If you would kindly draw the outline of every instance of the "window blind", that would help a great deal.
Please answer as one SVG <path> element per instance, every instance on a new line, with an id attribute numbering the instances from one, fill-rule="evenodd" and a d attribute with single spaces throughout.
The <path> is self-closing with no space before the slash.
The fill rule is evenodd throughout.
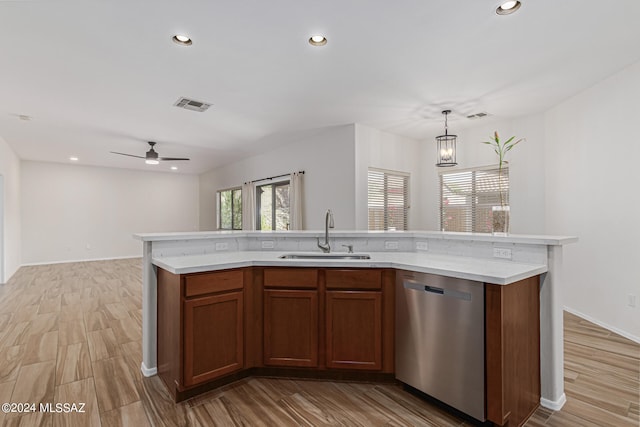
<path id="1" fill-rule="evenodd" d="M 368 230 L 407 230 L 408 226 L 408 187 L 409 175 L 401 172 L 388 171 L 370 168 L 368 171 Z"/>
<path id="2" fill-rule="evenodd" d="M 484 232 L 488 233 L 492 231 L 491 215 L 493 206 L 509 205 L 509 169 L 503 167 L 501 174 L 498 167 L 493 167 L 469 169 L 460 171 L 440 172 L 439 176 L 440 182 L 440 222 L 442 231 L 473 232 Z"/>

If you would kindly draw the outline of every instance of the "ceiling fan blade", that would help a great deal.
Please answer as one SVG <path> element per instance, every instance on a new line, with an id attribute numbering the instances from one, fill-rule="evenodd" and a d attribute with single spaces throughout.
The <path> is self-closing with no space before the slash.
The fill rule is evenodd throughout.
<path id="1" fill-rule="evenodd" d="M 144 156 L 140 156 L 123 153 L 117 152 L 112 152 L 110 153 L 121 155 L 133 157 L 138 158 L 145 159 L 145 157 Z"/>
<path id="2" fill-rule="evenodd" d="M 164 157 L 160 157 L 160 160 L 165 161 L 186 161 L 191 160 L 188 158 L 182 158 Z"/>

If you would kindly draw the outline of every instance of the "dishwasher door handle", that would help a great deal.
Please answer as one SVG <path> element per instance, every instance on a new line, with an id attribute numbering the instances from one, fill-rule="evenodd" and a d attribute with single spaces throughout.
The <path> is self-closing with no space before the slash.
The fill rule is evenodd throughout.
<path id="1" fill-rule="evenodd" d="M 408 289 L 432 293 L 464 300 L 471 301 L 471 294 L 467 292 L 458 291 L 449 289 L 445 290 L 445 289 L 428 285 L 411 280 L 406 280 L 406 278 L 403 282 L 403 288 Z"/>
<path id="2" fill-rule="evenodd" d="M 423 284 L 418 283 L 413 281 L 406 281 L 406 279 L 403 283 L 404 288 L 409 289 L 434 293 L 439 294 L 444 294 L 444 289 Z"/>

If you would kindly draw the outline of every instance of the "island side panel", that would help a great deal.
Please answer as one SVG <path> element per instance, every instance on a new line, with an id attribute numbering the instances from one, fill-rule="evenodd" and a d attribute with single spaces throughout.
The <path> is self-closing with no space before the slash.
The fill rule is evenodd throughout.
<path id="1" fill-rule="evenodd" d="M 149 377 L 157 374 L 157 355 L 156 351 L 157 345 L 157 277 L 156 268 L 152 263 L 152 241 L 143 241 L 143 253 L 142 276 L 143 281 L 142 298 L 143 317 L 142 326 L 142 353 L 143 357 L 141 369 L 144 376 Z"/>
<path id="2" fill-rule="evenodd" d="M 548 246 L 548 272 L 541 276 L 541 291 L 540 295 L 541 313 L 540 325 L 541 331 L 541 406 L 556 411 L 560 410 L 566 401 L 564 390 L 564 358 L 563 307 L 561 291 L 562 281 L 563 246 Z"/>
<path id="3" fill-rule="evenodd" d="M 508 285 L 485 284 L 486 323 L 487 419 L 497 424 L 511 427 L 522 425 L 536 409 L 540 402 L 540 317 L 539 294 L 540 280 L 537 275 Z"/>
<path id="4" fill-rule="evenodd" d="M 175 400 L 176 397 L 176 389 L 182 382 L 181 376 L 182 354 L 182 318 L 181 309 L 182 301 L 181 296 L 182 292 L 181 279 L 179 275 L 174 275 L 162 269 L 157 269 L 157 295 L 158 299 L 157 314 L 157 330 L 159 335 L 157 352 L 158 374 L 163 381 Z"/>

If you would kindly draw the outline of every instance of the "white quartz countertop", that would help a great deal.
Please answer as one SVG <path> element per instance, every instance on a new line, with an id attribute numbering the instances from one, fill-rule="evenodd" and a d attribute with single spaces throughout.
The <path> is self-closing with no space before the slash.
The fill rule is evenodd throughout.
<path id="1" fill-rule="evenodd" d="M 577 242 L 577 237 L 573 236 L 539 235 L 529 235 L 511 234 L 504 236 L 496 236 L 489 233 L 476 233 L 429 231 L 391 231 L 331 230 L 331 238 L 367 238 L 371 237 L 386 238 L 441 239 L 463 241 L 479 241 L 492 242 L 558 246 Z M 318 230 L 308 230 L 304 231 L 218 231 L 186 232 L 152 233 L 139 233 L 133 234 L 134 238 L 143 241 L 164 241 L 210 239 L 239 238 L 277 238 L 281 237 L 294 238 L 313 238 L 324 235 L 324 231 Z"/>
<path id="2" fill-rule="evenodd" d="M 411 252 L 370 252 L 370 259 L 362 260 L 327 259 L 282 259 L 278 257 L 291 252 L 241 251 L 237 252 L 220 252 L 212 254 L 178 256 L 174 257 L 160 257 L 151 259 L 153 264 L 174 274 L 185 274 L 253 266 L 312 267 L 365 268 L 391 268 L 428 273 L 483 282 L 504 285 L 547 272 L 547 266 L 543 264 L 530 264 L 479 258 Z M 314 255 L 323 255 L 315 251 Z"/>

